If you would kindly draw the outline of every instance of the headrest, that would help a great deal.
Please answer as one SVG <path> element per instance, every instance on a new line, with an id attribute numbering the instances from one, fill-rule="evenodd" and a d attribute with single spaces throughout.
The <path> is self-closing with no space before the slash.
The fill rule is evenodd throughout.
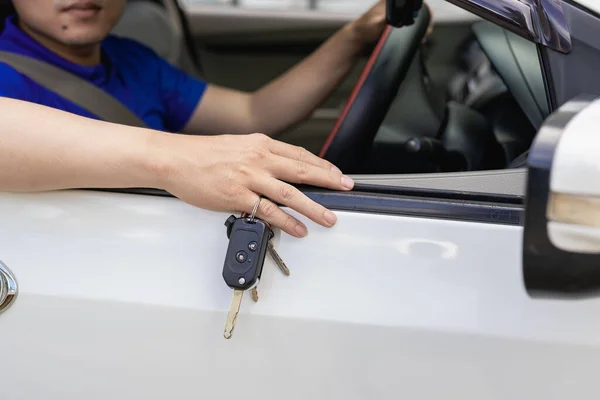
<path id="1" fill-rule="evenodd" d="M 124 13 L 118 24 L 112 31 L 113 34 L 135 40 L 149 47 L 157 53 L 160 57 L 167 59 L 173 59 L 175 50 L 174 45 L 177 40 L 177 36 L 167 11 L 163 6 L 151 0 L 139 1 L 141 0 L 130 0 L 127 5 Z"/>

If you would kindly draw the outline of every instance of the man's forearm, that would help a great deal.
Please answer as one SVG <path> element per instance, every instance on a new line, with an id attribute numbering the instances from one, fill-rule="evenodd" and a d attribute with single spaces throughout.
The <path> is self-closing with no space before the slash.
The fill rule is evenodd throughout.
<path id="1" fill-rule="evenodd" d="M 379 0 L 369 10 L 356 20 L 344 26 L 314 52 L 300 63 L 278 78 L 253 93 L 249 93 L 216 85 L 209 85 L 203 96 L 183 130 L 187 134 L 213 134 L 221 132 L 238 133 L 260 132 L 271 136 L 285 130 L 309 116 L 334 90 L 353 67 L 365 43 L 370 43 L 379 39 L 386 26 L 385 11 L 385 1 Z"/>
<path id="2" fill-rule="evenodd" d="M 154 170 L 158 164 L 152 157 L 152 140 L 163 134 L 153 131 L 96 121 L 35 104 L 0 97 L 0 184 L 0 191 L 34 191 L 70 188 L 156 186 Z"/>
<path id="3" fill-rule="evenodd" d="M 310 115 L 314 110 L 340 82 L 352 67 L 361 48 L 361 41 L 357 39 L 351 23 L 336 33 L 307 58 L 284 74 L 253 93 L 247 93 L 232 89 L 211 85 L 208 88 L 192 117 L 184 129 L 185 133 L 202 134 L 212 134 L 220 132 L 241 133 L 260 132 L 271 136 L 286 129 Z"/>
<path id="4" fill-rule="evenodd" d="M 318 49 L 302 62 L 284 74 L 256 92 L 251 97 L 251 114 L 253 119 L 254 131 L 270 134 L 277 133 L 304 119 L 312 113 L 340 83 L 354 65 L 362 46 L 350 23 L 335 34 Z"/>
<path id="5" fill-rule="evenodd" d="M 79 188 L 110 188 L 147 187 L 163 189 L 192 205 L 213 210 L 250 212 L 262 195 L 257 212 L 258 217 L 294 236 L 305 236 L 308 230 L 304 224 L 279 208 L 277 204 L 287 206 L 324 226 L 332 226 L 336 219 L 335 215 L 286 182 L 326 187 L 335 190 L 351 190 L 354 183 L 330 163 L 303 149 L 273 140 L 264 135 L 233 135 L 201 136 L 172 134 L 97 121 L 35 104 L 0 97 L 0 191 L 36 191 Z"/>

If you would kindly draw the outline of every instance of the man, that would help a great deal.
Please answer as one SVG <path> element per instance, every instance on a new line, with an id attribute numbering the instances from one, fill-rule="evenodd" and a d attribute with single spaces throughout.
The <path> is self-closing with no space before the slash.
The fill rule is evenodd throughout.
<path id="1" fill-rule="evenodd" d="M 162 188 L 192 204 L 209 209 L 249 212 L 259 202 L 258 216 L 298 238 L 307 234 L 306 226 L 281 210 L 263 196 L 292 208 L 323 226 L 333 226 L 335 215 L 309 199 L 286 182 L 312 184 L 339 190 L 351 190 L 354 182 L 329 163 L 301 149 L 275 141 L 263 135 L 219 136 L 166 135 L 162 132 L 181 132 L 199 135 L 261 133 L 271 135 L 284 130 L 309 115 L 339 83 L 352 67 L 364 45 L 376 41 L 385 27 L 385 4 L 381 0 L 357 20 L 347 24 L 300 64 L 254 93 L 246 93 L 209 84 L 189 76 L 158 57 L 149 49 L 133 41 L 108 35 L 124 11 L 126 0 L 13 0 L 18 16 L 10 17 L 0 38 L 0 49 L 40 59 L 78 75 L 106 91 L 129 108 L 153 130 L 148 130 L 94 121 L 94 115 L 50 91 L 5 64 L 0 64 L 0 92 L 2 112 L 0 123 L 0 190 L 45 190 L 62 188 L 147 186 Z"/>

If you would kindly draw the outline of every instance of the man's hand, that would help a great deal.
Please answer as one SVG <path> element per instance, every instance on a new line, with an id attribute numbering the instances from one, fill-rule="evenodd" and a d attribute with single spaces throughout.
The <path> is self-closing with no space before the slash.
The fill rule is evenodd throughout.
<path id="1" fill-rule="evenodd" d="M 381 36 L 386 26 L 386 6 L 384 0 L 379 0 L 377 3 L 356 20 L 350 23 L 349 27 L 352 31 L 356 40 L 362 45 L 377 41 Z"/>
<path id="2" fill-rule="evenodd" d="M 349 24 L 350 29 L 354 32 L 356 39 L 363 45 L 377 41 L 381 36 L 387 24 L 386 21 L 386 9 L 385 0 L 380 0 L 360 17 L 356 20 Z M 424 38 L 423 41 L 426 41 L 433 31 L 433 16 L 431 8 L 425 0 L 422 6 L 428 8 L 431 15 L 431 20 Z"/>
<path id="3" fill-rule="evenodd" d="M 332 212 L 311 200 L 296 188 L 286 182 L 319 186 L 336 190 L 351 190 L 354 182 L 328 162 L 299 147 L 289 145 L 260 134 L 246 135 L 228 135 L 209 137 L 199 137 L 179 135 L 160 136 L 155 145 L 161 160 L 166 160 L 159 169 L 161 176 L 159 186 L 188 203 L 207 209 L 225 211 L 237 211 L 250 213 L 260 196 L 266 196 L 260 203 L 257 216 L 293 236 L 302 237 L 307 234 L 306 226 L 279 208 L 274 202 L 288 206 L 319 224 L 330 228 L 337 220 Z"/>

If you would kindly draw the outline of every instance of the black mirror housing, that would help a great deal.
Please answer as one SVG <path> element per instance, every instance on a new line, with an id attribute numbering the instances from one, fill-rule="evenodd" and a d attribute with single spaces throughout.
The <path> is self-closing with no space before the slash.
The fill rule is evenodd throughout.
<path id="1" fill-rule="evenodd" d="M 596 96 L 584 95 L 570 101 L 557 110 L 544 122 L 530 150 L 528 161 L 528 175 L 525 206 L 525 221 L 523 241 L 523 279 L 528 294 L 533 297 L 581 298 L 600 296 L 600 254 L 586 253 L 561 249 L 553 242 L 549 229 L 552 190 L 551 181 L 558 146 L 567 127 L 577 115 L 585 110 L 595 102 Z M 582 150 L 587 144 L 581 143 Z"/>

